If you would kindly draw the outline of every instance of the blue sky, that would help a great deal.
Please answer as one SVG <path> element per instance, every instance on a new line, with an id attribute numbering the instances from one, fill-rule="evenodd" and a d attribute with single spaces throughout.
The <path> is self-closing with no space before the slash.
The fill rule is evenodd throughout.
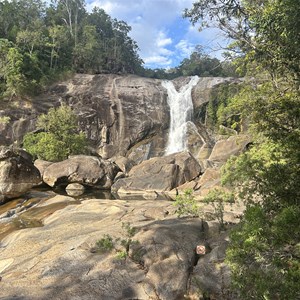
<path id="1" fill-rule="evenodd" d="M 221 58 L 221 47 L 226 44 L 226 40 L 217 29 L 207 29 L 201 32 L 197 31 L 197 27 L 193 27 L 188 20 L 182 18 L 182 13 L 185 8 L 192 8 L 192 3 L 196 0 L 86 0 L 86 7 L 90 12 L 93 7 L 97 6 L 104 9 L 111 17 L 124 21 L 133 28 L 129 35 L 137 42 L 140 49 L 140 57 L 145 61 L 145 67 L 154 68 L 170 68 L 178 65 L 184 58 L 189 57 L 196 45 L 202 45 L 207 53 L 216 57 Z"/>

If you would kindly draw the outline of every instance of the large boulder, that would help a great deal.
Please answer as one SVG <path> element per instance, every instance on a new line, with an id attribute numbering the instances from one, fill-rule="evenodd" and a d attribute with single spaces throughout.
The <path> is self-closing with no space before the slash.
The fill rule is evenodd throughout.
<path id="1" fill-rule="evenodd" d="M 8 199 L 14 198 L 20 196 L 25 193 L 33 187 L 41 182 L 41 177 L 39 172 L 37 168 L 33 165 L 32 158 L 28 153 L 23 150 L 19 149 L 12 149 L 2 146 L 0 149 L 0 203 Z"/>
<path id="2" fill-rule="evenodd" d="M 248 135 L 244 135 L 240 134 L 242 135 L 237 135 L 231 136 L 227 139 L 223 139 L 218 141 L 213 148 L 211 153 L 208 159 L 208 163 L 212 164 L 216 166 L 221 166 L 233 155 L 237 155 L 239 154 L 246 149 L 246 146 L 251 143 L 251 139 Z"/>
<path id="3" fill-rule="evenodd" d="M 113 182 L 114 178 L 117 173 L 119 169 L 115 164 L 109 161 L 100 158 L 95 156 L 79 155 L 75 155 L 63 161 L 50 164 L 44 171 L 43 176 L 43 181 L 47 184 L 52 187 L 60 185 L 66 185 L 70 183 L 79 183 L 88 186 L 92 186 L 103 189 L 109 189 Z"/>
<path id="4" fill-rule="evenodd" d="M 120 179 L 112 186 L 112 190 L 119 193 L 139 193 L 143 191 L 149 191 L 162 192 L 171 190 L 176 187 L 197 177 L 201 172 L 201 167 L 194 157 L 187 151 L 181 152 L 162 157 L 158 157 L 147 160 L 138 165 L 133 167 L 129 173 L 127 178 Z"/>

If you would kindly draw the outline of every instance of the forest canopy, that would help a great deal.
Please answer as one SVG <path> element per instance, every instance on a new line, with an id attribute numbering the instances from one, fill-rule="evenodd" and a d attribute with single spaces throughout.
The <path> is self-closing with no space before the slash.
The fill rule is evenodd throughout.
<path id="1" fill-rule="evenodd" d="M 115 19 L 110 16 L 102 9 L 95 7 L 90 13 L 85 9 L 85 0 L 52 0 L 50 4 L 40 0 L 2 0 L 0 4 L 0 94 L 7 98 L 35 94 L 40 92 L 41 88 L 56 80 L 65 79 L 73 73 L 85 73 L 96 74 L 103 73 L 126 74 L 135 74 L 147 77 L 172 79 L 179 76 L 230 76 L 236 74 L 229 63 L 221 63 L 218 59 L 210 57 L 202 51 L 201 47 L 196 48 L 189 58 L 184 59 L 178 67 L 169 70 L 157 69 L 153 70 L 144 68 L 142 60 L 139 55 L 139 48 L 136 42 L 129 35 L 131 28 L 126 22 Z"/>
<path id="2" fill-rule="evenodd" d="M 46 6 L 45 2 L 38 0 L 5 0 L 0 2 L 0 91 L 9 97 L 21 94 L 28 94 L 37 92 L 42 85 L 58 78 L 68 72 L 101 73 L 138 73 L 142 65 L 142 61 L 138 54 L 138 47 L 136 43 L 128 34 L 131 29 L 125 22 L 110 17 L 103 9 L 95 8 L 89 13 L 85 8 L 85 0 L 52 0 L 50 5 Z"/>

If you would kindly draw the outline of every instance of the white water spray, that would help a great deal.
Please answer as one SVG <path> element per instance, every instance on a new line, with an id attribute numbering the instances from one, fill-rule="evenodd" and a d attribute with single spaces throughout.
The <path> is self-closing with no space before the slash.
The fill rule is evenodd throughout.
<path id="1" fill-rule="evenodd" d="M 162 86 L 166 88 L 168 93 L 168 102 L 170 109 L 170 127 L 168 141 L 166 150 L 166 154 L 169 154 L 186 150 L 186 140 L 187 122 L 191 121 L 193 113 L 193 106 L 191 92 L 193 87 L 197 84 L 199 80 L 199 76 L 193 76 L 188 84 L 182 87 L 178 93 L 171 81 L 163 81 Z"/>

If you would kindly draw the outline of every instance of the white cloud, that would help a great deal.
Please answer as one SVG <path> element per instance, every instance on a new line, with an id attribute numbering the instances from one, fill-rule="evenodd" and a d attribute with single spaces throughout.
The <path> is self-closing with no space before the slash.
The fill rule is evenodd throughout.
<path id="1" fill-rule="evenodd" d="M 166 36 L 166 34 L 164 32 L 160 31 L 157 38 L 156 43 L 158 47 L 164 47 L 168 45 L 172 44 L 172 39 Z"/>
<path id="2" fill-rule="evenodd" d="M 140 55 L 147 67 L 167 67 L 177 63 L 184 58 L 190 55 L 194 46 L 198 44 L 213 45 L 209 40 L 212 36 L 209 37 L 202 33 L 199 33 L 197 29 L 191 26 L 187 20 L 181 21 L 182 13 L 185 8 L 192 8 L 192 3 L 196 0 L 138 0 L 87 0 L 87 9 L 91 11 L 93 7 L 97 6 L 104 9 L 112 18 L 123 20 L 133 28 L 129 35 L 137 42 L 140 49 Z"/>
<path id="3" fill-rule="evenodd" d="M 154 56 L 150 56 L 144 59 L 146 65 L 150 65 L 154 64 L 158 66 L 159 67 L 167 67 L 171 65 L 172 63 L 172 59 L 168 58 L 164 56 L 158 55 Z"/>
<path id="4" fill-rule="evenodd" d="M 195 45 L 187 40 L 182 39 L 182 40 L 178 41 L 180 42 L 176 44 L 175 48 L 178 50 L 179 54 L 182 58 L 189 57 L 191 55 L 195 48 Z"/>

